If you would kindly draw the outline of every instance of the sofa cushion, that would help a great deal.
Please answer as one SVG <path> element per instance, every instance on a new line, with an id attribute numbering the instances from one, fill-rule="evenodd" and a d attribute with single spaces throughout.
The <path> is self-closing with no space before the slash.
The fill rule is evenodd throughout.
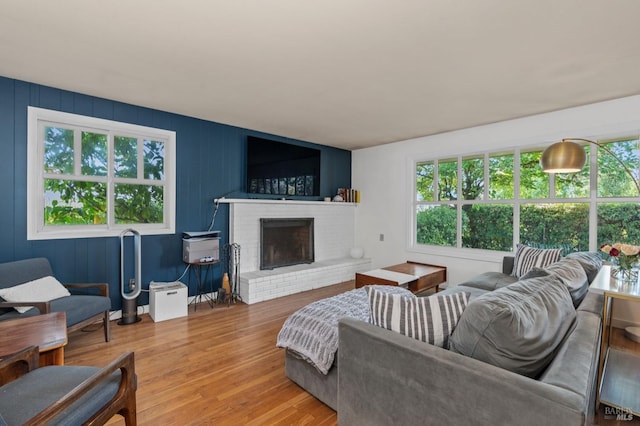
<path id="1" fill-rule="evenodd" d="M 463 292 L 469 293 L 469 302 L 482 295 L 488 292 L 488 290 L 478 288 L 474 287 L 470 287 L 463 284 L 454 286 L 450 286 L 443 290 L 438 292 L 437 295 L 440 296 L 449 295 L 459 293 L 465 293 Z"/>
<path id="2" fill-rule="evenodd" d="M 569 291 L 574 307 L 578 307 L 588 292 L 589 282 L 586 274 L 582 266 L 577 260 L 569 258 L 564 258 L 557 262 L 550 265 L 543 269 L 535 267 L 521 278 L 524 279 L 544 276 L 554 274 L 560 278 L 567 287 Z"/>
<path id="3" fill-rule="evenodd" d="M 588 312 L 577 311 L 576 326 L 567 338 L 552 361 L 539 379 L 540 381 L 569 390 L 580 396 L 586 401 L 592 388 L 590 384 L 596 381 L 593 376 L 597 375 L 598 348 L 599 346 L 601 325 L 599 316 Z"/>
<path id="4" fill-rule="evenodd" d="M 412 298 L 397 294 L 382 292 L 374 288 L 367 288 L 371 314 L 371 320 L 373 324 L 418 340 L 442 347 L 448 347 L 448 340 L 469 300 L 469 293 L 463 292 L 443 296 L 435 295 L 427 297 Z"/>
<path id="5" fill-rule="evenodd" d="M 602 314 L 604 303 L 604 293 L 597 293 L 593 291 L 588 291 L 585 297 L 581 303 L 576 309 L 578 312 L 583 311 L 592 313 L 598 316 L 602 316 Z"/>
<path id="6" fill-rule="evenodd" d="M 498 272 L 491 271 L 479 274 L 462 283 L 461 285 L 492 291 L 498 288 L 502 288 L 515 282 L 519 279 L 514 276 Z"/>
<path id="7" fill-rule="evenodd" d="M 567 255 L 566 258 L 570 259 L 574 259 L 580 263 L 584 270 L 587 276 L 589 284 L 590 284 L 598 273 L 602 266 L 602 258 L 600 254 L 596 252 L 586 252 L 574 252 Z"/>
<path id="8" fill-rule="evenodd" d="M 562 249 L 542 249 L 534 248 L 518 243 L 516 251 L 513 270 L 511 275 L 520 278 L 535 267 L 545 267 L 560 260 L 562 253 Z"/>
<path id="9" fill-rule="evenodd" d="M 45 302 L 62 297 L 69 296 L 70 293 L 58 280 L 51 276 L 47 276 L 35 280 L 11 287 L 0 289 L 0 297 L 9 302 Z M 31 306 L 23 306 L 14 308 L 17 312 L 23 313 L 32 308 Z"/>
<path id="10" fill-rule="evenodd" d="M 449 341 L 451 350 L 514 372 L 530 377 L 537 377 L 553 358 L 566 335 L 575 325 L 576 312 L 565 284 L 555 274 L 521 281 L 478 297 L 467 306 Z"/>

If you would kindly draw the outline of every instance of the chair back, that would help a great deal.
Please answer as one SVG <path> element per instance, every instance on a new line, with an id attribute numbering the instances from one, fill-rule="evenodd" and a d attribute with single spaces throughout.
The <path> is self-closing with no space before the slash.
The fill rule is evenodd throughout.
<path id="1" fill-rule="evenodd" d="M 0 288 L 6 288 L 44 277 L 53 275 L 53 273 L 48 258 L 33 258 L 9 262 L 4 263 L 0 263 Z"/>

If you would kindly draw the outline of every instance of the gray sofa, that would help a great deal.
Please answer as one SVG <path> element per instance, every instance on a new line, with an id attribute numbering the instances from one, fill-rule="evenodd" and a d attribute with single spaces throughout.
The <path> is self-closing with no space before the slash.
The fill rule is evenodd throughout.
<path id="1" fill-rule="evenodd" d="M 569 290 L 576 309 L 571 326 L 553 353 L 553 358 L 536 377 L 528 377 L 454 351 L 436 347 L 368 323 L 351 319 L 342 319 L 339 324 L 339 331 L 337 412 L 340 425 L 405 424 L 453 424 L 530 425 L 553 424 L 573 425 L 594 424 L 595 402 L 603 296 L 586 292 L 586 284 Z M 443 294 L 462 291 L 468 292 L 473 300 L 483 295 L 514 283 L 517 279 L 509 275 L 513 258 L 505 258 L 503 273 L 486 273 L 460 285 L 445 290 Z M 579 254 L 575 257 L 584 268 L 590 284 L 602 264 L 591 264 Z M 532 271 L 534 277 L 545 276 L 544 271 Z"/>

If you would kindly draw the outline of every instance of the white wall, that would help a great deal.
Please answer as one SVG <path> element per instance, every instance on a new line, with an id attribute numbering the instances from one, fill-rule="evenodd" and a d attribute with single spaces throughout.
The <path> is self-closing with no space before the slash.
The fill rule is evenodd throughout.
<path id="1" fill-rule="evenodd" d="M 413 175 L 412 160 L 441 158 L 448 155 L 471 154 L 490 150 L 520 146 L 544 146 L 568 137 L 579 137 L 593 139 L 616 136 L 640 134 L 640 95 L 616 100 L 502 122 L 369 148 L 357 150 L 352 153 L 352 186 L 361 190 L 361 201 L 356 210 L 356 245 L 363 247 L 366 256 L 372 258 L 374 268 L 409 260 L 419 261 L 447 266 L 449 283 L 454 285 L 476 274 L 491 270 L 500 270 L 503 253 L 460 250 L 450 250 L 443 254 L 433 250 L 420 252 L 409 249 L 409 240 L 412 212 L 411 208 Z M 620 307 L 619 311 L 632 316 L 635 323 L 640 323 L 640 305 L 633 309 Z M 379 241 L 379 234 L 384 234 L 384 242 Z"/>

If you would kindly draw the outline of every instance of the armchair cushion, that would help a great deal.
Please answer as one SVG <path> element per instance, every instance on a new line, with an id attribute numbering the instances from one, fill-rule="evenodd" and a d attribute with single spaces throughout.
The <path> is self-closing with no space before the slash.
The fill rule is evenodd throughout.
<path id="1" fill-rule="evenodd" d="M 0 387 L 0 410 L 8 424 L 22 424 L 64 396 L 71 390 L 98 372 L 101 368 L 80 366 L 52 366 L 37 368 L 19 379 Z M 116 371 L 102 385 L 94 388 L 81 397 L 59 415 L 61 421 L 50 424 L 82 424 L 103 406 L 114 397 L 118 389 L 120 381 L 120 371 Z"/>
<path id="2" fill-rule="evenodd" d="M 92 317 L 101 312 L 106 312 L 110 310 L 111 306 L 110 299 L 105 297 L 94 295 L 76 295 L 72 294 L 69 296 L 56 299 L 50 301 L 50 312 L 66 312 L 67 328 L 71 327 L 84 321 L 88 318 Z M 0 321 L 10 320 L 27 316 L 31 316 L 41 314 L 37 308 L 32 308 L 21 314 L 12 308 L 10 312 L 0 315 Z"/>
<path id="3" fill-rule="evenodd" d="M 0 295 L 6 302 L 45 302 L 62 297 L 69 296 L 70 292 L 56 279 L 52 276 L 46 276 L 25 283 L 6 288 L 0 289 Z M 24 313 L 33 307 L 32 306 L 13 307 L 17 312 Z"/>
<path id="4" fill-rule="evenodd" d="M 62 297 L 57 295 L 52 300 L 42 301 L 35 300 L 32 294 L 27 301 L 11 302 L 0 297 L 0 321 L 10 320 L 16 318 L 44 313 L 62 311 L 66 312 L 68 332 L 79 330 L 102 319 L 104 327 L 105 341 L 110 341 L 110 327 L 109 314 L 111 307 L 108 283 L 72 283 L 67 283 L 62 286 L 67 289 Z M 32 258 L 22 260 L 0 263 L 0 290 L 4 291 L 46 277 L 52 277 L 53 273 L 49 261 L 45 258 Z M 17 305 L 24 308 L 24 304 L 36 306 L 19 313 L 13 308 Z"/>
<path id="5" fill-rule="evenodd" d="M 95 295 L 70 295 L 72 296 L 51 300 L 51 312 L 60 312 L 64 311 L 66 314 L 68 327 L 77 324 L 94 315 L 101 312 L 109 311 L 111 307 L 111 302 L 109 298 Z"/>
<path id="6" fill-rule="evenodd" d="M 53 425 L 86 424 L 104 424 L 115 414 L 123 415 L 127 426 L 136 425 L 136 400 L 135 393 L 137 388 L 134 356 L 133 352 L 125 353 L 103 368 L 80 366 L 50 366 L 38 368 L 38 347 L 32 346 L 0 360 L 0 410 L 6 424 L 40 424 Z"/>

